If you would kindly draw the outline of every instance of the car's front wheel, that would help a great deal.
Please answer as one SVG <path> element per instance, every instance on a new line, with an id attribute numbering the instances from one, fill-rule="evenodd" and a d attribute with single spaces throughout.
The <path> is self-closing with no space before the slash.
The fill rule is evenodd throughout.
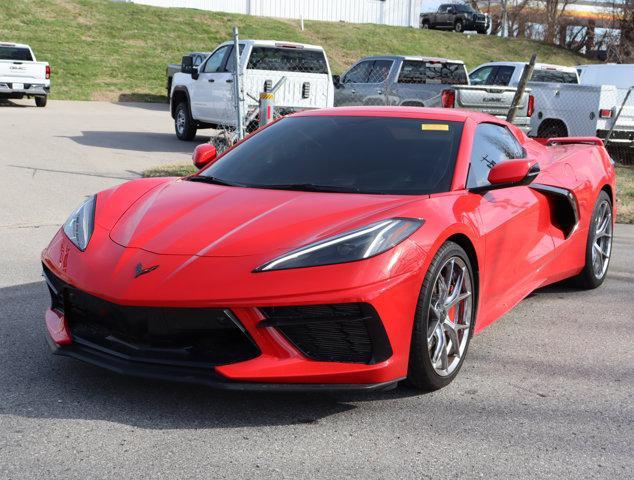
<path id="1" fill-rule="evenodd" d="M 182 101 L 176 106 L 175 119 L 175 131 L 178 138 L 184 141 L 190 141 L 194 139 L 196 135 L 197 129 L 195 126 L 190 114 L 189 108 L 186 102 Z"/>
<path id="2" fill-rule="evenodd" d="M 413 386 L 426 391 L 436 390 L 449 384 L 457 375 L 464 361 L 474 326 L 476 306 L 476 293 L 472 265 L 464 249 L 452 242 L 446 242 L 437 253 L 431 263 L 424 280 L 417 305 L 411 345 L 408 379 Z"/>
<path id="3" fill-rule="evenodd" d="M 464 28 L 463 23 L 461 20 L 457 20 L 455 24 L 454 30 L 459 33 L 463 31 Z"/>
<path id="4" fill-rule="evenodd" d="M 601 191 L 595 204 L 589 228 L 585 256 L 585 265 L 583 270 L 575 279 L 578 286 L 588 289 L 594 289 L 601 285 L 604 281 L 607 274 L 611 255 L 613 231 L 612 204 L 610 197 L 605 191 Z"/>

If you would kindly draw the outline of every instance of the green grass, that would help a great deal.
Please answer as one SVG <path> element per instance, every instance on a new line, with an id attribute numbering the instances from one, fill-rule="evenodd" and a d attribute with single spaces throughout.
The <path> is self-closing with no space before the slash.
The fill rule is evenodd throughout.
<path id="1" fill-rule="evenodd" d="M 634 165 L 617 165 L 616 171 L 617 173 L 617 222 L 624 223 L 634 224 Z"/>
<path id="2" fill-rule="evenodd" d="M 634 166 L 630 165 L 619 165 L 617 167 L 617 222 L 624 223 L 634 224 Z M 190 164 L 176 164 L 174 165 L 166 165 L 149 169 L 143 172 L 143 177 L 184 176 L 192 174 L 196 172 L 196 168 Z"/>
<path id="3" fill-rule="evenodd" d="M 80 100 L 130 100 L 163 101 L 165 91 L 165 67 L 167 63 L 179 63 L 182 55 L 190 51 L 211 50 L 219 43 L 230 38 L 232 25 L 238 25 L 242 38 L 275 39 L 320 44 L 326 49 L 334 73 L 340 73 L 354 61 L 366 55 L 391 53 L 440 56 L 465 60 L 469 69 L 490 60 L 528 60 L 532 52 L 538 52 L 538 61 L 568 65 L 587 63 L 586 59 L 561 48 L 533 41 L 483 36 L 467 36 L 453 33 L 385 26 L 307 21 L 305 31 L 300 30 L 298 21 L 265 18 L 186 9 L 167 9 L 103 0 L 0 0 L 0 40 L 29 43 L 38 57 L 51 63 L 53 73 L 52 98 Z"/>

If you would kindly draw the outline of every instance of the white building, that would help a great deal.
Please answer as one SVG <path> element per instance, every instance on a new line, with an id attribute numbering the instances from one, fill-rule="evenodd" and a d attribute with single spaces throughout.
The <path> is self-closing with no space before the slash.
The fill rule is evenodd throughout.
<path id="1" fill-rule="evenodd" d="M 423 0 L 130 0 L 136 3 L 164 7 L 179 7 L 271 17 L 312 20 L 329 21 L 341 21 L 355 23 L 369 23 L 418 27 L 420 14 Z"/>

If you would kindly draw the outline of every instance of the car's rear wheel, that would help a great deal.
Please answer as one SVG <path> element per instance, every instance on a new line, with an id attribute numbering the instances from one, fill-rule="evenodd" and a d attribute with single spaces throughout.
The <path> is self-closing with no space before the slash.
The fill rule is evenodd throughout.
<path id="1" fill-rule="evenodd" d="M 429 22 L 425 21 L 424 23 L 423 21 L 421 28 L 424 29 L 429 29 L 430 27 L 430 26 Z"/>
<path id="2" fill-rule="evenodd" d="M 440 249 L 432 261 L 425 277 L 417 306 L 411 345 L 408 379 L 413 386 L 426 391 L 436 390 L 449 384 L 457 375 L 464 361 L 474 326 L 476 297 L 472 267 L 466 252 L 458 245 L 452 242 L 447 242 Z"/>
<path id="3" fill-rule="evenodd" d="M 37 107 L 45 107 L 47 104 L 47 96 L 35 96 L 35 103 Z"/>
<path id="4" fill-rule="evenodd" d="M 197 130 L 191 117 L 187 103 L 182 101 L 176 106 L 175 119 L 175 131 L 178 138 L 184 141 L 190 141 L 195 138 Z"/>
<path id="5" fill-rule="evenodd" d="M 595 204 L 590 224 L 585 255 L 585 265 L 583 271 L 575 278 L 576 282 L 581 288 L 592 289 L 596 288 L 604 282 L 608 269 L 611 255 L 613 231 L 612 204 L 610 197 L 605 191 L 602 190 Z"/>

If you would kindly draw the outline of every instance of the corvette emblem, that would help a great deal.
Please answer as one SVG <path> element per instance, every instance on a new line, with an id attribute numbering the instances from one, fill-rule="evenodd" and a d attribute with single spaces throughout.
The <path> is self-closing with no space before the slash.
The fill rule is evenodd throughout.
<path id="1" fill-rule="evenodd" d="M 143 268 L 143 266 L 141 263 L 137 263 L 134 278 L 138 278 L 140 276 L 151 272 L 155 270 L 160 266 L 158 265 L 154 265 L 150 267 L 146 268 Z"/>

